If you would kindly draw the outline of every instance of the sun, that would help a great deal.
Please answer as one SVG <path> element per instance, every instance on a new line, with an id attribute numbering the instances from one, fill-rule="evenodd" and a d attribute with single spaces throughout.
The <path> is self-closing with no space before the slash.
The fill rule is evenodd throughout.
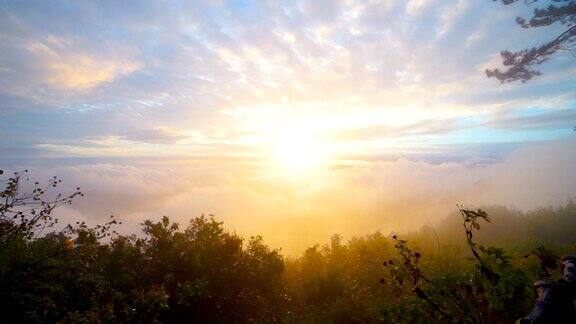
<path id="1" fill-rule="evenodd" d="M 258 165 L 264 175 L 274 178 L 299 179 L 309 179 L 313 176 L 322 175 L 328 171 L 337 155 L 338 143 L 333 141 L 332 133 L 325 119 L 312 116 L 308 116 L 299 109 L 297 113 L 287 111 L 286 107 L 267 106 L 244 118 L 241 130 L 248 135 L 243 139 L 243 143 L 253 147 L 258 160 Z"/>
<path id="2" fill-rule="evenodd" d="M 301 134 L 292 134 L 281 137 L 275 144 L 274 154 L 277 161 L 281 166 L 295 172 L 302 172 L 309 171 L 318 167 L 325 161 L 325 157 L 323 153 L 323 149 L 319 142 L 312 138 Z"/>
<path id="3" fill-rule="evenodd" d="M 317 169 L 328 162 L 328 157 L 326 144 L 319 140 L 312 131 L 302 127 L 290 127 L 289 129 L 285 128 L 277 129 L 269 134 L 270 154 L 274 164 L 284 171 L 288 171 L 292 174 L 303 174 Z"/>

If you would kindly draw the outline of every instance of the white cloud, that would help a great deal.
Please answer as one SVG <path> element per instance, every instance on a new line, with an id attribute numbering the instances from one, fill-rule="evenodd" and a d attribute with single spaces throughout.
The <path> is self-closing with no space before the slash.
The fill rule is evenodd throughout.
<path id="1" fill-rule="evenodd" d="M 430 6 L 433 1 L 434 0 L 408 0 L 406 4 L 406 10 L 408 15 L 418 15 L 420 14 Z"/>
<path id="2" fill-rule="evenodd" d="M 155 2 L 62 2 L 58 0 L 0 3 L 0 148 L 5 152 L 42 151 L 65 157 L 77 156 L 126 157 L 134 155 L 168 159 L 180 154 L 195 159 L 187 162 L 83 165 L 36 170 L 44 175 L 64 174 L 68 183 L 88 188 L 88 197 L 75 208 L 88 219 L 114 213 L 135 220 L 167 213 L 181 220 L 205 212 L 214 212 L 245 233 L 263 233 L 277 244 L 286 244 L 301 233 L 302 227 L 323 229 L 321 233 L 309 232 L 303 246 L 337 231 L 346 234 L 383 229 L 407 229 L 421 224 L 421 215 L 441 216 L 456 203 L 503 203 L 529 208 L 550 202 L 560 203 L 573 193 L 574 141 L 520 149 L 503 162 L 479 167 L 461 163 L 435 164 L 405 160 L 394 162 L 372 162 L 323 174 L 317 182 L 284 184 L 258 174 L 244 141 L 257 123 L 270 127 L 268 116 L 279 123 L 304 120 L 319 127 L 340 128 L 332 131 L 384 134 L 389 144 L 383 148 L 371 142 L 374 136 L 357 136 L 366 143 L 355 147 L 350 154 L 375 156 L 387 154 L 390 147 L 399 151 L 426 150 L 431 131 L 448 136 L 462 129 L 459 122 L 472 116 L 491 123 L 486 130 L 488 141 L 500 118 L 509 117 L 505 112 L 522 112 L 524 108 L 574 109 L 574 69 L 551 61 L 544 76 L 527 85 L 500 85 L 484 76 L 483 69 L 499 64 L 498 52 L 512 44 L 518 49 L 549 38 L 549 29 L 526 31 L 515 26 L 514 19 L 525 6 L 505 7 L 491 1 L 465 1 L 461 0 L 307 1 L 295 2 L 257 1 L 233 3 L 216 0 L 184 2 L 178 7 Z M 190 138 L 202 140 L 200 145 L 185 145 Z M 495 140 L 505 142 L 505 134 Z M 551 160 L 547 156 L 563 157 Z"/>
<path id="3" fill-rule="evenodd" d="M 103 219 L 113 213 L 126 221 L 130 230 L 134 231 L 143 219 L 168 215 L 180 222 L 186 223 L 191 217 L 213 213 L 229 227 L 243 234 L 263 234 L 268 241 L 291 252 L 320 241 L 326 241 L 333 232 L 348 235 L 368 233 L 378 230 L 389 231 L 408 231 L 416 229 L 429 219 L 435 222 L 450 213 L 458 203 L 468 206 L 499 204 L 528 210 L 543 206 L 563 204 L 576 197 L 576 174 L 568 171 L 576 164 L 576 141 L 571 139 L 540 144 L 526 145 L 515 151 L 504 161 L 490 164 L 450 163 L 434 164 L 401 159 L 395 162 L 369 162 L 351 167 L 332 169 L 310 178 L 288 180 L 265 175 L 256 164 L 235 162 L 151 161 L 122 165 L 102 164 L 33 169 L 33 177 L 46 178 L 55 175 L 61 176 L 67 185 L 81 187 L 87 196 L 74 204 L 73 208 L 81 217 L 92 220 Z M 307 237 L 301 238 L 302 228 L 306 228 Z M 313 230 L 307 227 L 315 223 Z"/>
<path id="4" fill-rule="evenodd" d="M 471 1 L 465 0 L 459 0 L 455 3 L 450 3 L 444 7 L 440 16 L 440 22 L 437 28 L 437 37 L 442 37 L 446 33 L 451 30 L 454 24 L 456 24 L 457 20 L 461 18 L 463 14 L 465 14 L 468 7 Z"/>

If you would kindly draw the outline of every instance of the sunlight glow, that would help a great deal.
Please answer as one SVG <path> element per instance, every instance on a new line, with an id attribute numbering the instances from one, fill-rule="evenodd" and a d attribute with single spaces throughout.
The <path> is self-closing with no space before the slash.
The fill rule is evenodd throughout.
<path id="1" fill-rule="evenodd" d="M 289 134 L 278 139 L 275 145 L 275 156 L 280 165 L 294 172 L 302 172 L 311 170 L 326 162 L 320 143 L 309 137 L 298 134 Z"/>
<path id="2" fill-rule="evenodd" d="M 273 129 L 268 132 L 269 146 L 269 154 L 274 163 L 281 173 L 285 173 L 288 171 L 289 175 L 297 175 L 306 173 L 315 170 L 329 162 L 329 156 L 326 143 L 321 142 L 314 133 L 312 128 L 307 127 L 303 125 L 291 125 Z"/>

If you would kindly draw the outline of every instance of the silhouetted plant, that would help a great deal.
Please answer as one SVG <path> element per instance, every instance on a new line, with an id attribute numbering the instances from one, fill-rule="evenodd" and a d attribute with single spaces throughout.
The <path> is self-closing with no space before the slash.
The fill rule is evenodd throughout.
<path id="1" fill-rule="evenodd" d="M 488 214 L 482 210 L 467 210 L 458 205 L 458 209 L 462 217 L 462 223 L 466 237 L 466 243 L 471 253 L 475 266 L 468 272 L 456 274 L 445 274 L 441 276 L 429 278 L 425 276 L 420 264 L 422 255 L 409 247 L 407 240 L 399 239 L 397 235 L 391 236 L 395 243 L 394 247 L 399 257 L 388 260 L 383 263 L 389 270 L 390 276 L 394 279 L 395 287 L 400 291 L 408 289 L 412 294 L 423 302 L 429 309 L 424 312 L 434 316 L 440 322 L 481 323 L 516 319 L 526 308 L 526 293 L 528 281 L 525 275 L 518 270 L 513 268 L 508 257 L 502 249 L 482 246 L 474 240 L 475 234 L 481 227 L 480 221 L 490 221 Z M 383 277 L 381 283 L 388 283 Z"/>
<path id="2" fill-rule="evenodd" d="M 454 242 L 439 248 L 438 240 L 432 235 L 427 242 L 414 233 L 390 237 L 377 233 L 344 241 L 336 234 L 328 245 L 310 247 L 302 256 L 284 259 L 277 250 L 269 248 L 259 236 L 246 239 L 228 231 L 212 216 L 195 218 L 185 227 L 164 217 L 158 221 L 146 221 L 141 224 L 143 232 L 138 235 L 124 235 L 117 232 L 115 226 L 121 224 L 113 215 L 100 225 L 90 226 L 82 222 L 59 227 L 55 209 L 82 195 L 78 190 L 66 195 L 59 195 L 53 191 L 62 183 L 56 178 L 46 186 L 31 183 L 24 170 L 2 182 L 0 242 L 0 311 L 5 321 L 37 323 L 54 322 L 103 322 L 152 323 L 160 322 L 245 323 L 293 322 L 316 323 L 447 322 L 470 323 L 509 322 L 525 314 L 534 298 L 528 293 L 531 281 L 516 265 L 529 266 L 535 277 L 546 277 L 554 271 L 557 250 L 576 253 L 572 232 L 564 224 L 573 224 L 576 207 L 572 202 L 559 209 L 544 208 L 528 214 L 510 213 L 505 216 L 514 221 L 506 233 L 511 237 L 504 245 L 513 247 L 519 260 L 527 251 L 517 246 L 519 234 L 529 233 L 543 243 L 554 242 L 554 251 L 539 246 L 528 254 L 538 259 L 540 269 L 537 275 L 534 264 L 520 262 L 500 248 L 486 246 L 476 242 L 480 227 L 486 245 L 484 222 L 490 220 L 486 211 L 458 208 L 466 239 L 463 252 Z M 462 227 L 458 224 L 458 236 L 462 237 Z M 388 271 L 382 277 L 382 263 Z M 529 240 L 519 246 L 533 245 Z M 440 227 L 439 238 L 446 232 Z"/>
<path id="3" fill-rule="evenodd" d="M 538 275 L 538 280 L 547 279 L 551 277 L 553 272 L 559 268 L 558 265 L 561 259 L 554 251 L 548 249 L 541 245 L 540 245 L 528 254 L 524 255 L 524 258 L 527 259 L 531 256 L 535 256 L 537 259 L 539 264 Z"/>
<path id="4" fill-rule="evenodd" d="M 535 70 L 534 66 L 539 65 L 549 60 L 552 55 L 563 50 L 575 56 L 576 52 L 574 45 L 576 41 L 576 1 L 570 0 L 554 0 L 555 4 L 550 4 L 544 8 L 534 8 L 533 15 L 529 20 L 521 17 L 516 17 L 516 23 L 524 29 L 544 27 L 558 23 L 567 27 L 565 30 L 550 41 L 542 45 L 513 52 L 507 50 L 501 51 L 504 66 L 507 68 L 504 72 L 498 69 L 486 69 L 486 73 L 488 77 L 495 77 L 503 83 L 506 82 L 520 81 L 525 82 L 536 76 L 542 75 L 539 71 Z M 508 5 L 518 2 L 518 0 L 500 0 L 504 5 Z M 538 3 L 538 0 L 523 0 L 526 5 Z"/>
<path id="5" fill-rule="evenodd" d="M 54 194 L 57 196 L 49 197 L 52 192 L 62 181 L 56 177 L 51 178 L 44 186 L 36 181 L 31 189 L 27 190 L 23 187 L 26 182 L 30 182 L 28 175 L 28 169 L 20 172 L 16 172 L 6 180 L 4 179 L 5 187 L 0 193 L 0 231 L 2 231 L 2 238 L 6 238 L 0 243 L 3 245 L 9 243 L 12 238 L 16 235 L 23 235 L 25 239 L 32 239 L 41 235 L 45 230 L 53 227 L 59 220 L 52 215 L 54 210 L 60 206 L 67 204 L 71 204 L 73 199 L 78 196 L 84 196 L 79 187 L 71 194 Z"/>

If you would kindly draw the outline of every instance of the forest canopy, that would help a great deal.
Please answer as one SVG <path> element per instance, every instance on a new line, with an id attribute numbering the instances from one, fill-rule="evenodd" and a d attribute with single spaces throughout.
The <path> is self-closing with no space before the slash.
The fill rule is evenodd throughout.
<path id="1" fill-rule="evenodd" d="M 534 280 L 558 276 L 561 255 L 576 252 L 576 244 L 572 231 L 576 224 L 576 204 L 570 203 L 560 208 L 545 208 L 525 213 L 502 207 L 491 207 L 475 210 L 461 208 L 436 228 L 425 227 L 413 233 L 397 234 L 376 233 L 346 240 L 335 234 L 329 244 L 312 246 L 299 257 L 284 257 L 280 251 L 266 246 L 259 235 L 246 239 L 228 231 L 212 216 L 193 217 L 188 225 L 174 223 L 167 217 L 141 224 L 142 234 L 124 235 L 114 231 L 119 220 L 113 215 L 107 223 L 91 227 L 83 223 L 58 226 L 57 206 L 70 203 L 83 193 L 78 189 L 68 195 L 57 193 L 61 180 L 54 178 L 44 185 L 34 181 L 28 192 L 24 183 L 30 182 L 27 172 L 17 172 L 5 181 L 0 209 L 0 309 L 5 319 L 32 323 L 57 322 L 168 322 L 218 323 L 322 322 L 345 323 L 420 322 L 424 317 L 442 321 L 472 323 L 510 321 L 527 314 L 535 298 L 530 286 Z"/>

